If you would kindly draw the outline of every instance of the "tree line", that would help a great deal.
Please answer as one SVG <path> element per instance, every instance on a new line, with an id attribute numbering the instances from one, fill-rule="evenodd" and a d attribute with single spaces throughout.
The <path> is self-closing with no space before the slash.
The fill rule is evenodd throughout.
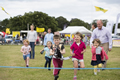
<path id="1" fill-rule="evenodd" d="M 44 28 L 45 28 L 45 30 L 46 32 L 48 28 L 51 28 L 52 30 L 52 32 L 63 30 L 64 26 L 83 26 L 90 30 L 91 28 L 91 24 L 88 23 L 81 20 L 77 18 L 74 18 L 69 21 L 65 18 L 62 16 L 57 17 L 57 18 L 50 16 L 47 14 L 42 12 L 36 11 L 32 12 L 26 13 L 22 16 L 23 15 L 18 15 L 14 17 L 10 17 L 8 20 L 7 18 L 1 21 L 0 22 L 0 31 L 4 31 L 7 29 L 5 28 L 10 28 L 10 31 L 14 31 L 27 30 L 27 25 L 30 24 L 28 25 L 34 24 L 35 27 Z M 103 20 L 104 27 L 105 25 L 106 27 L 106 23 L 109 21 L 107 20 Z M 94 19 L 92 23 L 96 23 L 96 19 L 95 21 Z M 120 22 L 118 25 L 119 29 L 120 27 Z M 114 26 L 115 28 L 115 25 Z"/>

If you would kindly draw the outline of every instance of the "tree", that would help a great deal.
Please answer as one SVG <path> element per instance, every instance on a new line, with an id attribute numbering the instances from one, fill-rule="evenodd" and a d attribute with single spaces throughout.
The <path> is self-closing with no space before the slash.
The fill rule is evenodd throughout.
<path id="1" fill-rule="evenodd" d="M 23 16 L 19 15 L 12 18 L 12 16 L 9 20 L 7 19 L 3 20 L 1 23 L 1 25 L 5 27 L 4 29 L 9 28 L 10 28 L 11 31 L 14 31 L 27 30 L 27 25 L 29 22 L 29 25 L 33 24 L 36 26 L 34 27 L 45 28 L 46 31 L 48 28 L 51 28 L 53 32 L 56 31 L 57 31 L 58 27 L 57 29 L 58 24 L 56 20 L 54 20 L 56 19 L 50 16 L 48 16 L 48 14 L 41 12 L 35 11 L 33 12 L 25 13 Z"/>
<path id="2" fill-rule="evenodd" d="M 75 18 L 73 20 L 72 18 L 69 24 L 69 26 L 83 26 L 87 28 L 88 29 L 90 29 L 90 24 L 86 23 L 83 21 L 79 19 Z"/>
<path id="3" fill-rule="evenodd" d="M 61 16 L 60 16 L 55 19 L 58 23 L 58 26 L 56 26 L 62 30 L 64 26 L 64 25 L 68 25 L 69 21 L 68 23 L 67 19 Z"/>

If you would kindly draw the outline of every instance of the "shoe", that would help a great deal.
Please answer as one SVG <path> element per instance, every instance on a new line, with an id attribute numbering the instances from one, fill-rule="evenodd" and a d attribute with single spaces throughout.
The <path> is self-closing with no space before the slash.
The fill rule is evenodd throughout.
<path id="1" fill-rule="evenodd" d="M 100 69 L 97 69 L 97 72 L 100 72 Z"/>
<path id="2" fill-rule="evenodd" d="M 55 77 L 54 75 L 54 80 L 56 80 L 60 77 L 57 75 Z"/>
<path id="3" fill-rule="evenodd" d="M 79 64 L 78 67 L 78 68 L 80 68 Z M 79 70 L 81 69 L 78 69 L 78 71 Z"/>
<path id="4" fill-rule="evenodd" d="M 94 72 L 94 75 L 97 75 L 97 72 Z"/>
<path id="5" fill-rule="evenodd" d="M 27 64 L 26 67 L 29 67 Z"/>
<path id="6" fill-rule="evenodd" d="M 73 80 L 77 80 L 77 77 L 74 77 Z"/>

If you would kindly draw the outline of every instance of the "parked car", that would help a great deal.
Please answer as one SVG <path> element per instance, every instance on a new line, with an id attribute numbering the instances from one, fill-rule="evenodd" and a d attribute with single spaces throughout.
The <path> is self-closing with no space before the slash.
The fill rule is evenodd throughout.
<path id="1" fill-rule="evenodd" d="M 7 35 L 7 37 L 5 37 L 5 41 L 8 43 L 11 43 L 13 40 L 12 41 L 13 37 L 12 35 Z"/>
<path id="2" fill-rule="evenodd" d="M 113 34 L 112 39 L 113 40 L 120 39 L 120 36 L 116 35 L 114 36 Z"/>

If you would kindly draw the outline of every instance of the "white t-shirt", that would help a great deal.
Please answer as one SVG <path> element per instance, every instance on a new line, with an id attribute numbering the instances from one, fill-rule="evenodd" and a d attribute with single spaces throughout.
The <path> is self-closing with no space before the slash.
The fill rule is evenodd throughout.
<path id="1" fill-rule="evenodd" d="M 23 51 L 27 52 L 24 54 L 23 52 L 23 55 L 31 54 L 30 53 L 29 51 L 31 47 L 30 46 L 30 45 L 26 46 L 22 46 L 21 49 L 23 49 Z"/>

